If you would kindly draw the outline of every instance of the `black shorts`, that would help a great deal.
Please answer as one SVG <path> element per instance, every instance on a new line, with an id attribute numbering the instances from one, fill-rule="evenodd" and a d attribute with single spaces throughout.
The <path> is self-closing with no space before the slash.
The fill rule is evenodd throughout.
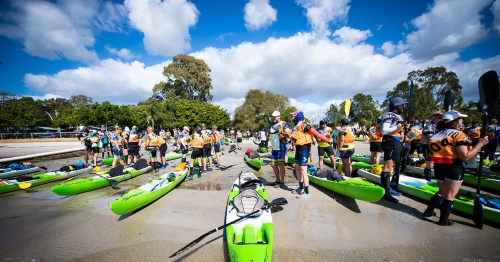
<path id="1" fill-rule="evenodd" d="M 379 142 L 370 142 L 370 152 L 376 152 L 383 153 L 383 151 L 381 145 L 383 143 Z"/>
<path id="2" fill-rule="evenodd" d="M 323 157 L 326 152 L 328 156 L 330 156 L 334 155 L 334 152 L 332 146 L 327 146 L 329 147 L 318 147 L 318 155 L 319 157 Z"/>
<path id="3" fill-rule="evenodd" d="M 416 150 L 417 154 L 422 154 L 422 145 L 420 141 L 413 141 L 409 144 L 411 145 L 409 154 L 413 154 Z"/>
<path id="4" fill-rule="evenodd" d="M 354 154 L 355 150 L 356 149 L 351 149 L 347 150 L 341 150 L 340 152 L 340 156 L 341 160 L 343 158 L 349 158 Z"/>
<path id="5" fill-rule="evenodd" d="M 211 145 L 209 144 L 205 144 L 203 147 L 203 157 L 209 157 L 213 156 L 211 154 Z"/>
<path id="6" fill-rule="evenodd" d="M 159 151 L 160 149 L 160 157 L 164 157 L 166 153 L 167 149 L 168 148 L 166 143 L 165 143 L 161 145 Z"/>
<path id="7" fill-rule="evenodd" d="M 188 152 L 188 147 L 181 144 L 180 147 L 182 155 L 183 154 L 187 154 Z"/>
<path id="8" fill-rule="evenodd" d="M 96 154 L 99 153 L 100 147 L 92 147 L 91 151 Z"/>
<path id="9" fill-rule="evenodd" d="M 214 146 L 214 151 L 215 153 L 219 153 L 220 151 L 220 144 L 218 143 L 217 142 Z"/>
<path id="10" fill-rule="evenodd" d="M 392 160 L 398 162 L 401 154 L 402 147 L 402 143 L 391 136 L 384 136 L 381 145 L 384 155 L 384 161 Z"/>
<path id="11" fill-rule="evenodd" d="M 242 138 L 238 137 L 237 140 L 238 143 L 241 143 L 242 142 Z"/>
<path id="12" fill-rule="evenodd" d="M 462 182 L 464 177 L 465 169 L 463 165 L 461 164 L 438 164 L 434 163 L 434 170 L 435 176 L 437 181 L 443 183 L 446 179 L 446 181 L 455 182 Z"/>
<path id="13" fill-rule="evenodd" d="M 191 159 L 202 158 L 203 156 L 203 149 L 201 148 L 193 148 L 192 151 L 191 155 Z"/>
<path id="14" fill-rule="evenodd" d="M 151 147 L 149 147 L 145 150 L 149 151 L 150 157 L 151 158 L 156 158 L 157 154 L 157 147 L 155 146 Z"/>
<path id="15" fill-rule="evenodd" d="M 129 148 L 128 155 L 137 156 L 139 155 L 140 147 L 138 144 L 129 144 Z"/>

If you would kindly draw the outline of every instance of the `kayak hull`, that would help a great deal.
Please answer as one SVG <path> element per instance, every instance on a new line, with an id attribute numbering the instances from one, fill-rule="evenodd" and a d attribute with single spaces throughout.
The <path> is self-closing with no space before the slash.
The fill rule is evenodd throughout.
<path id="1" fill-rule="evenodd" d="M 260 170 L 260 167 L 261 169 L 263 163 L 263 159 L 259 157 L 258 158 L 250 159 L 245 153 L 244 158 L 245 162 L 250 166 L 256 169 L 256 170 Z"/>
<path id="2" fill-rule="evenodd" d="M 115 214 L 120 215 L 128 214 L 153 202 L 168 193 L 183 181 L 190 169 L 184 167 L 183 170 L 168 172 L 150 181 L 144 185 L 136 189 L 133 189 L 129 191 L 110 203 L 110 208 Z M 175 178 L 172 182 L 168 180 L 169 174 L 175 174 Z"/>
<path id="3" fill-rule="evenodd" d="M 319 186 L 339 194 L 349 197 L 369 202 L 376 202 L 380 200 L 385 193 L 385 190 L 381 187 L 367 181 L 363 180 L 359 178 L 353 178 L 343 177 L 347 180 L 337 182 L 329 180 L 325 178 L 321 178 L 312 175 L 308 173 L 309 178 L 312 183 Z"/>
<path id="4" fill-rule="evenodd" d="M 437 183 L 433 182 L 429 182 L 423 179 L 416 178 L 400 175 L 398 190 L 406 194 L 428 201 L 439 189 Z M 471 215 L 473 214 L 473 210 L 475 193 L 464 189 L 459 189 L 460 196 L 454 200 L 453 210 L 459 211 Z M 500 209 L 490 208 L 492 207 L 483 206 L 485 220 L 500 224 Z M 375 182 L 380 183 L 380 176 L 369 172 L 361 168 L 358 172 L 359 175 Z M 479 195 L 482 197 L 487 199 L 491 202 L 494 202 L 500 205 L 500 198 L 484 195 Z"/>
<path id="5" fill-rule="evenodd" d="M 43 169 L 39 167 L 31 167 L 31 168 L 20 170 L 13 170 L 1 173 L 0 174 L 0 179 L 12 177 L 20 175 L 33 173 L 36 172 L 42 171 Z"/>
<path id="6" fill-rule="evenodd" d="M 274 231 L 271 212 L 271 209 L 264 209 L 259 216 L 244 219 L 226 227 L 226 233 L 229 255 L 231 261 L 271 261 L 272 257 L 272 252 L 274 241 Z M 229 223 L 239 218 L 237 211 L 232 204 L 232 200 L 241 192 L 238 185 L 250 180 L 258 179 L 255 175 L 249 172 L 244 172 L 234 183 L 229 195 L 227 205 L 225 223 Z M 265 201 L 269 201 L 266 190 L 261 182 L 256 186 L 255 190 Z"/>
<path id="7" fill-rule="evenodd" d="M 117 182 L 121 182 L 135 177 L 145 173 L 153 169 L 151 166 L 146 166 L 148 167 L 136 171 L 133 167 L 128 167 L 123 170 L 123 175 L 112 177 L 107 174 L 98 175 L 88 178 L 84 178 L 72 180 L 53 187 L 52 188 L 53 192 L 59 195 L 72 195 L 90 191 L 105 187 L 110 185 L 109 178 Z"/>

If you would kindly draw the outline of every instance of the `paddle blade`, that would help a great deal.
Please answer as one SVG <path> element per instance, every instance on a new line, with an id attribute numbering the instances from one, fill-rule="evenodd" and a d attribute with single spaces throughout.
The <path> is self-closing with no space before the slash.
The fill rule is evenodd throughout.
<path id="1" fill-rule="evenodd" d="M 444 103 L 444 108 L 445 112 L 450 111 L 453 107 L 454 102 L 455 98 L 455 93 L 451 90 L 447 90 L 445 94 Z"/>
<path id="2" fill-rule="evenodd" d="M 351 100 L 349 99 L 347 99 L 345 103 L 345 115 L 347 119 L 348 119 L 350 111 L 351 105 Z"/>
<path id="3" fill-rule="evenodd" d="M 478 83 L 479 92 L 480 100 L 479 105 L 483 114 L 489 113 L 494 105 L 498 95 L 499 91 L 499 81 L 498 76 L 496 72 L 492 70 L 485 73 L 479 78 Z"/>
<path id="4" fill-rule="evenodd" d="M 284 205 L 288 204 L 288 202 L 285 198 L 281 197 L 276 199 L 273 200 L 273 202 L 272 200 L 270 204 L 273 205 Z"/>
<path id="5" fill-rule="evenodd" d="M 146 168 L 148 165 L 148 161 L 145 159 L 141 159 L 143 158 L 139 159 L 134 165 L 133 168 L 137 170 L 140 170 Z"/>
<path id="6" fill-rule="evenodd" d="M 99 171 L 100 169 L 100 167 L 98 166 L 96 166 L 92 169 L 95 171 Z"/>
<path id="7" fill-rule="evenodd" d="M 473 214 L 473 219 L 474 223 L 477 228 L 481 229 L 483 228 L 484 220 L 484 213 L 482 205 L 480 201 L 479 196 L 477 193 L 474 201 Z"/>
<path id="8" fill-rule="evenodd" d="M 31 187 L 31 183 L 23 182 L 21 183 L 19 183 L 19 187 L 22 189 L 26 189 L 30 187 Z"/>
<path id="9" fill-rule="evenodd" d="M 112 177 L 119 176 L 123 174 L 124 166 L 122 165 L 117 165 L 116 167 L 112 168 L 109 172 L 110 176 Z"/>
<path id="10" fill-rule="evenodd" d="M 113 187 L 117 186 L 119 183 L 120 182 L 110 179 L 108 180 L 110 185 Z"/>

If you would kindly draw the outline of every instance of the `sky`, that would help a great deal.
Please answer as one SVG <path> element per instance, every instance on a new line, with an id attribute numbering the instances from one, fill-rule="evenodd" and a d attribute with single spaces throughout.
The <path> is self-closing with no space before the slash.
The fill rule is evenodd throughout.
<path id="1" fill-rule="evenodd" d="M 94 102 L 109 101 L 116 104 L 136 104 L 151 97 L 154 84 L 167 80 L 162 71 L 175 55 L 183 53 L 204 60 L 211 70 L 213 104 L 219 105 L 233 115 L 236 107 L 242 104 L 247 90 L 258 89 L 288 96 L 291 105 L 303 111 L 307 118 L 319 121 L 333 102 L 337 104 L 358 93 L 369 94 L 376 100 L 382 101 L 388 93 L 412 71 L 441 66 L 456 73 L 463 88 L 462 93 L 465 100 L 478 100 L 477 80 L 485 71 L 500 69 L 500 0 L 437 0 L 433 1 L 369 0 L 191 0 L 136 0 L 114 1 L 88 0 L 83 1 L 3 0 L 0 4 L 0 90 L 41 99 L 64 97 L 81 94 L 92 97 Z"/>

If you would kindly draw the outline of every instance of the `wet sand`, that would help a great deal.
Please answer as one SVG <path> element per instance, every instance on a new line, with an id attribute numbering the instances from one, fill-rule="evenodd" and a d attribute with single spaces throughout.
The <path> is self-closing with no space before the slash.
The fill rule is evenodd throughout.
<path id="1" fill-rule="evenodd" d="M 208 231 L 224 223 L 225 206 L 230 186 L 241 171 L 250 169 L 243 161 L 243 154 L 246 148 L 256 148 L 252 141 L 243 142 L 243 150 L 222 156 L 222 165 L 235 165 L 224 171 L 216 170 L 191 181 L 185 181 L 177 188 L 150 205 L 129 215 L 117 216 L 109 210 L 109 203 L 125 192 L 146 183 L 153 175 L 149 173 L 121 183 L 115 188 L 109 187 L 69 197 L 63 197 L 53 194 L 50 188 L 60 182 L 55 182 L 28 189 L 0 195 L 0 231 L 4 237 L 0 239 L 0 259 L 31 257 L 46 261 L 228 261 L 224 233 L 218 232 L 210 235 L 197 245 L 174 259 L 169 260 L 168 256 Z M 500 238 L 500 226 L 487 223 L 482 230 L 475 228 L 470 216 L 454 213 L 449 217 L 457 223 L 451 227 L 442 227 L 419 218 L 419 213 L 425 209 L 426 203 L 406 195 L 399 197 L 400 203 L 395 204 L 382 200 L 372 203 L 352 199 L 311 185 L 311 198 L 298 200 L 289 192 L 298 186 L 292 170 L 287 169 L 288 188 L 277 189 L 270 186 L 266 187 L 270 199 L 284 197 L 289 201 L 282 210 L 273 214 L 275 241 L 273 252 L 273 261 L 475 261 L 489 261 L 500 260 L 498 245 Z M 81 156 L 56 160 L 48 159 L 33 163 L 46 166 L 51 170 L 67 164 L 82 160 Z M 275 181 L 270 165 L 264 165 L 260 171 L 252 171 L 264 181 Z M 369 153 L 367 142 L 356 142 L 356 153 L 365 154 Z M 313 149 L 313 164 L 317 164 L 316 149 Z M 271 160 L 267 154 L 261 154 L 265 162 Z M 94 174 L 86 174 L 81 177 L 89 177 Z"/>

